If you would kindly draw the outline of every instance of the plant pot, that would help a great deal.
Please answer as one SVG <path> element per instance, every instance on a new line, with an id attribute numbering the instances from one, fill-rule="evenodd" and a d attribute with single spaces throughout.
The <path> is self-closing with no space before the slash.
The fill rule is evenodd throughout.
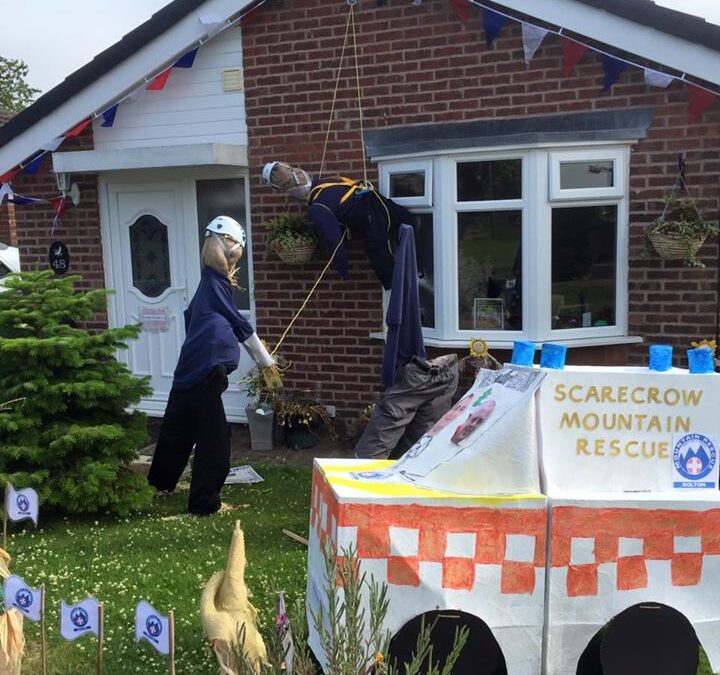
<path id="1" fill-rule="evenodd" d="M 316 446 L 319 440 L 318 435 L 311 429 L 304 425 L 298 425 L 291 427 L 285 427 L 285 442 L 288 447 L 294 450 L 309 449 Z"/>
<path id="2" fill-rule="evenodd" d="M 265 451 L 273 449 L 274 413 L 271 408 L 255 404 L 247 406 L 245 409 L 249 427 L 251 440 L 251 447 L 253 451 Z"/>
<path id="3" fill-rule="evenodd" d="M 317 245 L 313 242 L 305 242 L 303 241 L 290 245 L 277 241 L 273 247 L 274 252 L 281 260 L 287 264 L 305 264 L 313 258 Z"/>
<path id="4" fill-rule="evenodd" d="M 648 237 L 659 256 L 664 259 L 692 259 L 697 253 L 705 240 L 705 237 L 693 240 L 689 240 L 685 237 L 673 234 L 665 234 L 656 232 L 648 234 Z"/>

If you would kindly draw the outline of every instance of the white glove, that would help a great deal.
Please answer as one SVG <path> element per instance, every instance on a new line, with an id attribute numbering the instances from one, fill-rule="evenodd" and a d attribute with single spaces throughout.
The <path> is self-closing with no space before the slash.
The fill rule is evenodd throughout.
<path id="1" fill-rule="evenodd" d="M 275 362 L 273 358 L 268 352 L 256 333 L 253 333 L 245 342 L 241 343 L 256 364 L 262 368 L 266 368 L 275 365 Z"/>

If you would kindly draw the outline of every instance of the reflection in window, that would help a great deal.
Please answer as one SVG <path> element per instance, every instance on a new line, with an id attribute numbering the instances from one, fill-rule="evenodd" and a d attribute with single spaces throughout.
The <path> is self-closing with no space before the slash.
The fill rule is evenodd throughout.
<path id="1" fill-rule="evenodd" d="M 147 214 L 142 216 L 129 228 L 133 286 L 147 297 L 159 297 L 171 284 L 168 233 L 168 228 L 154 216 Z"/>
<path id="2" fill-rule="evenodd" d="M 405 173 L 394 173 L 390 174 L 390 198 L 417 197 L 423 197 L 425 194 L 425 172 L 407 172 Z"/>
<path id="3" fill-rule="evenodd" d="M 196 189 L 199 235 L 200 251 L 205 241 L 205 229 L 208 223 L 220 215 L 228 215 L 244 225 L 246 221 L 245 186 L 244 178 L 231 178 L 227 179 L 200 180 L 196 181 Z M 236 278 L 239 287 L 233 287 L 233 299 L 238 309 L 246 311 L 250 310 L 249 254 L 246 250 L 238 263 Z"/>
<path id="4" fill-rule="evenodd" d="M 611 159 L 606 161 L 598 161 L 560 162 L 560 185 L 561 189 L 602 188 L 614 186 L 614 163 Z"/>
<path id="5" fill-rule="evenodd" d="M 568 208 L 553 208 L 552 214 L 552 329 L 563 329 L 612 326 L 616 321 L 616 253 L 618 208 L 612 205 Z"/>
<path id="6" fill-rule="evenodd" d="M 510 159 L 508 160 L 464 162 L 457 162 L 457 201 L 476 201 L 522 199 L 522 159 Z"/>
<path id="7" fill-rule="evenodd" d="M 11 271 L 4 263 L 0 262 L 0 279 L 1 279 L 11 274 Z"/>
<path id="8" fill-rule="evenodd" d="M 522 330 L 521 256 L 522 236 L 522 212 L 518 210 L 507 211 L 467 212 L 458 214 L 458 290 L 459 330 Z"/>
<path id="9" fill-rule="evenodd" d="M 421 213 L 413 215 L 413 224 L 415 238 L 421 320 L 422 327 L 435 328 L 435 291 L 433 213 Z"/>

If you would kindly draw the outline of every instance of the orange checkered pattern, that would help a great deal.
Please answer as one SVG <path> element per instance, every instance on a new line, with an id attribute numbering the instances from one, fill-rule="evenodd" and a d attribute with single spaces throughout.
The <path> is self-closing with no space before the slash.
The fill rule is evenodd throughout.
<path id="1" fill-rule="evenodd" d="M 614 562 L 617 566 L 617 590 L 629 590 L 647 588 L 648 578 L 646 564 L 648 560 L 669 561 L 671 566 L 671 581 L 673 586 L 692 586 L 700 584 L 704 554 L 720 555 L 720 509 L 697 511 L 686 510 L 564 506 L 553 508 L 551 523 L 551 567 L 567 567 L 567 592 L 570 597 L 597 595 L 598 589 L 598 569 L 601 564 Z M 574 542 L 585 541 L 585 555 L 579 560 L 573 554 Z M 630 543 L 629 550 L 622 551 L 624 542 Z"/>
<path id="2" fill-rule="evenodd" d="M 357 528 L 357 555 L 362 559 L 387 560 L 387 580 L 390 585 L 420 586 L 420 562 L 434 562 L 442 564 L 442 585 L 444 589 L 473 590 L 477 564 L 501 565 L 501 592 L 509 594 L 531 594 L 535 591 L 536 568 L 545 569 L 547 513 L 545 509 L 439 506 L 412 504 L 393 505 L 366 503 L 339 503 L 323 474 L 315 468 L 313 479 L 311 514 L 311 523 L 323 546 L 327 539 L 336 542 L 337 528 Z M 413 551 L 399 553 L 393 550 L 393 533 L 408 532 L 416 537 Z M 506 542 L 518 536 L 529 550 L 525 557 L 511 555 Z M 452 555 L 453 542 L 462 541 L 462 552 Z"/>

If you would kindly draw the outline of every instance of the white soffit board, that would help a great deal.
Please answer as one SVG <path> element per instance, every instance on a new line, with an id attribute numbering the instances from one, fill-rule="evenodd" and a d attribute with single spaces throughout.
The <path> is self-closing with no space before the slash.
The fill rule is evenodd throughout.
<path id="1" fill-rule="evenodd" d="M 654 28 L 641 25 L 603 10 L 579 3 L 573 0 L 502 0 L 501 4 L 510 9 L 529 15 L 587 37 L 711 83 L 720 84 L 720 52 L 662 32 Z"/>
<path id="2" fill-rule="evenodd" d="M 90 151 L 56 152 L 52 154 L 53 170 L 57 173 L 93 173 L 107 171 L 175 167 L 204 166 L 216 165 L 221 166 L 248 167 L 248 155 L 246 146 L 206 143 L 208 144 L 193 144 L 163 147 L 133 148 L 118 150 L 96 150 Z"/>

